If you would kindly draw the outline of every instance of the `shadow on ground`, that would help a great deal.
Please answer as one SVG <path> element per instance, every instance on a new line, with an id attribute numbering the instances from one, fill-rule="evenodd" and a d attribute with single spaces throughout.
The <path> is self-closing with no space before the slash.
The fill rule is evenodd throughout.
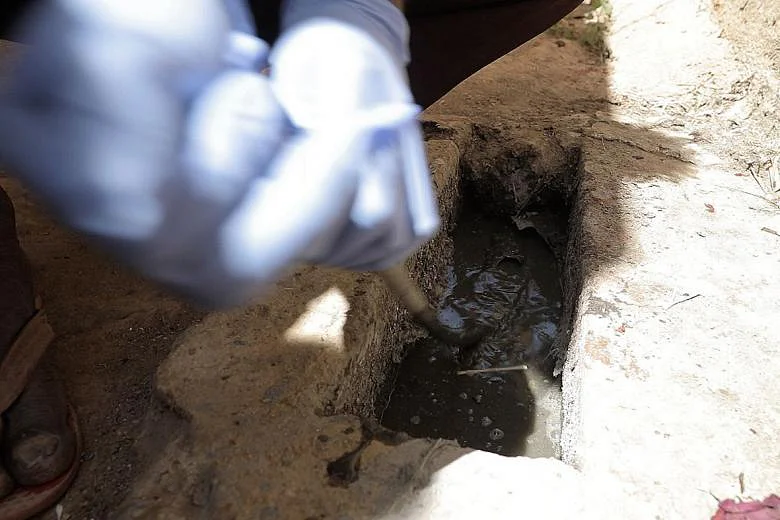
<path id="1" fill-rule="evenodd" d="M 629 207 L 625 192 L 630 183 L 677 182 L 695 175 L 691 139 L 669 132 L 648 129 L 647 121 L 617 113 L 625 100 L 612 94 L 607 34 L 610 29 L 609 2 L 595 2 L 581 7 L 546 32 L 463 82 L 426 111 L 431 126 L 442 139 L 453 135 L 453 128 L 472 127 L 472 139 L 461 144 L 466 174 L 473 180 L 485 203 L 506 212 L 520 213 L 556 196 L 571 209 L 568 252 L 564 263 L 565 317 L 561 329 L 570 331 L 577 301 L 585 280 L 619 263 L 632 263 L 638 252 L 631 235 L 631 219 L 655 211 L 650 200 L 646 208 Z M 556 343 L 560 371 L 564 361 L 569 335 L 563 333 Z M 598 252 L 596 257 L 583 258 L 581 253 L 586 243 L 593 244 L 586 249 Z M 579 202 L 586 197 L 590 202 L 586 208 Z M 598 178 L 592 175 L 590 169 L 599 171 Z M 592 227 L 583 228 L 584 220 Z"/>

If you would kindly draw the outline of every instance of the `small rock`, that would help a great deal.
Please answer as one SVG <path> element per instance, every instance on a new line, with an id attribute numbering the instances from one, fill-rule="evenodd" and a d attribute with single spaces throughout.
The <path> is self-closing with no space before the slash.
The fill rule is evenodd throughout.
<path id="1" fill-rule="evenodd" d="M 415 415 L 410 418 L 410 422 L 415 425 L 416 425 L 420 424 L 421 420 L 421 419 L 419 416 Z"/>
<path id="2" fill-rule="evenodd" d="M 481 425 L 485 427 L 486 427 L 492 424 L 492 419 L 490 419 L 490 418 L 486 416 L 481 419 Z"/>
<path id="3" fill-rule="evenodd" d="M 468 395 L 464 392 L 463 392 L 459 394 L 459 397 L 464 400 L 468 398 Z"/>

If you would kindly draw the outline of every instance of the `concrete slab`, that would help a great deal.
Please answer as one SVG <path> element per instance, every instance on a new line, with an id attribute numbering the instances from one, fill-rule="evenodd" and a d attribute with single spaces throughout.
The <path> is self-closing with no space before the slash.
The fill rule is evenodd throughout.
<path id="1" fill-rule="evenodd" d="M 622 488 L 627 495 L 626 519 L 710 518 L 716 508 L 716 499 L 740 495 L 740 479 L 746 484 L 744 494 L 761 498 L 780 489 L 780 392 L 775 376 L 780 370 L 780 343 L 772 317 L 780 312 L 777 276 L 780 261 L 778 237 L 761 229 L 780 225 L 780 215 L 735 158 L 749 150 L 759 156 L 771 153 L 774 137 L 769 128 L 762 143 L 743 140 L 749 130 L 734 131 L 726 120 L 715 119 L 733 109 L 735 83 L 750 74 L 711 17 L 708 6 L 699 1 L 636 2 L 613 1 L 610 74 L 612 96 L 622 99 L 585 132 L 581 170 L 579 231 L 582 237 L 572 254 L 581 261 L 582 290 L 564 378 L 564 395 L 568 398 L 563 436 L 564 459 L 604 486 Z M 706 96 L 697 86 L 707 84 Z"/>
<path id="2" fill-rule="evenodd" d="M 778 149 L 776 74 L 759 66 L 761 55 L 747 57 L 723 36 L 708 3 L 695 1 L 639 2 L 612 0 L 607 45 L 612 55 L 602 67 L 580 55 L 580 76 L 571 75 L 568 50 L 560 57 L 544 36 L 496 63 L 432 108 L 432 113 L 458 115 L 513 135 L 537 130 L 566 145 L 573 134 L 581 156 L 567 268 L 571 315 L 564 383 L 563 459 L 581 470 L 587 481 L 611 494 L 615 518 L 710 518 L 719 498 L 740 495 L 740 479 L 746 485 L 743 496 L 763 497 L 780 489 L 780 412 L 776 377 L 780 344 L 771 317 L 778 312 L 776 271 L 778 267 L 778 198 L 761 190 L 748 173 L 749 159 L 766 166 Z M 557 40 L 559 47 L 569 47 L 570 41 Z"/>

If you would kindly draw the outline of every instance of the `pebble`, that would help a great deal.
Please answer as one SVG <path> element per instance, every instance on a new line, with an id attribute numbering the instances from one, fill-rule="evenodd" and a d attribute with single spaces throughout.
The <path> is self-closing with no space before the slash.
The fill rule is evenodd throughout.
<path id="1" fill-rule="evenodd" d="M 420 424 L 421 420 L 419 416 L 415 415 L 410 418 L 410 422 L 415 425 L 416 425 Z"/>
<path id="2" fill-rule="evenodd" d="M 490 418 L 486 416 L 482 418 L 481 421 L 482 426 L 486 427 L 493 423 L 491 418 L 490 420 Z"/>

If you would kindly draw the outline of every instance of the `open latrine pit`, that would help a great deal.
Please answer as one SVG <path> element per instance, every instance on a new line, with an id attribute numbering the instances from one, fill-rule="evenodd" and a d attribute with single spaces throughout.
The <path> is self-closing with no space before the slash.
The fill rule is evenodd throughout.
<path id="1" fill-rule="evenodd" d="M 464 352 L 426 336 L 403 346 L 401 359 L 388 367 L 387 375 L 375 398 L 374 409 L 381 426 L 419 438 L 442 438 L 456 441 L 462 446 L 509 456 L 560 457 L 561 401 L 561 380 L 554 375 L 566 343 L 564 289 L 564 276 L 570 207 L 578 163 L 578 149 L 564 146 L 552 133 L 519 136 L 492 129 L 472 128 L 467 147 L 460 143 L 459 186 L 454 201 L 441 201 L 453 211 L 445 242 L 451 249 L 440 267 L 445 273 L 443 289 L 432 297 L 442 322 L 456 329 L 487 325 L 492 332 L 475 348 Z M 429 141 L 454 138 L 451 132 L 435 123 L 426 125 Z"/>

